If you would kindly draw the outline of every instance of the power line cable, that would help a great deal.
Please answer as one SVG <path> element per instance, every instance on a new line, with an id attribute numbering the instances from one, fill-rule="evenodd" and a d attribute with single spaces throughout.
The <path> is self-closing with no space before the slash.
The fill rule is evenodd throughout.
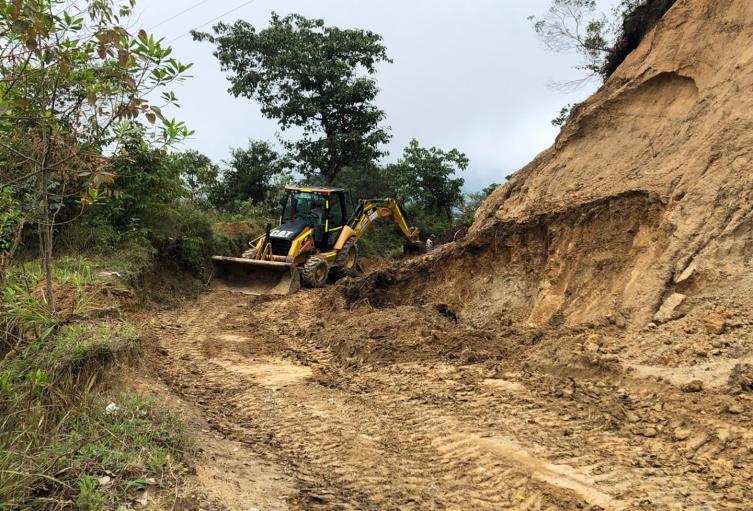
<path id="1" fill-rule="evenodd" d="M 211 0 L 203 0 L 195 4 L 162 21 L 148 29 L 150 32 L 159 27 L 186 13 L 210 1 Z"/>
<path id="2" fill-rule="evenodd" d="M 200 25 L 195 27 L 179 36 L 168 41 L 166 44 L 171 44 L 176 41 L 184 37 L 194 31 L 197 30 L 217 21 L 226 16 L 241 9 L 242 8 L 255 2 L 257 0 L 249 0 L 226 12 Z"/>

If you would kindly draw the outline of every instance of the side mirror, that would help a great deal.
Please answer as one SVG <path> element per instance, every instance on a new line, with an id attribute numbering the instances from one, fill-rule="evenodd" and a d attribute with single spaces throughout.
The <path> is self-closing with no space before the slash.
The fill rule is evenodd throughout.
<path id="1" fill-rule="evenodd" d="M 287 205 L 288 199 L 288 195 L 283 195 L 280 199 L 279 203 L 282 208 L 283 206 L 283 208 Z"/>

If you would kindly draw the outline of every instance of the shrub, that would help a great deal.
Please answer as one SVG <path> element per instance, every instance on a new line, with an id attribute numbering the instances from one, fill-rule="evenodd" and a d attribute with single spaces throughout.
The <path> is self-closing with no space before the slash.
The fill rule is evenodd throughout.
<path id="1" fill-rule="evenodd" d="M 4 355 L 0 361 L 0 510 L 56 509 L 67 508 L 74 502 L 80 509 L 115 509 L 125 501 L 129 488 L 137 487 L 151 476 L 172 485 L 182 470 L 181 460 L 190 449 L 179 421 L 155 399 L 137 395 L 110 392 L 98 383 L 109 367 L 137 351 L 136 331 L 124 322 L 116 320 L 68 323 L 51 314 L 33 291 L 42 274 L 38 265 L 31 264 L 24 269 L 16 269 L 7 278 L 0 302 L 0 333 L 5 344 Z M 73 257 L 60 260 L 56 266 L 55 282 L 77 285 L 86 292 L 98 277 L 95 263 Z M 97 479 L 106 473 L 112 479 L 107 486 L 101 485 Z M 109 402 L 116 402 L 118 410 L 105 411 Z"/>
<path id="2" fill-rule="evenodd" d="M 606 56 L 602 74 L 606 77 L 611 76 L 632 51 L 637 48 L 645 36 L 661 19 L 671 7 L 675 4 L 676 0 L 647 0 L 643 2 L 635 2 L 635 0 L 623 0 L 624 10 L 622 28 L 614 45 Z"/>

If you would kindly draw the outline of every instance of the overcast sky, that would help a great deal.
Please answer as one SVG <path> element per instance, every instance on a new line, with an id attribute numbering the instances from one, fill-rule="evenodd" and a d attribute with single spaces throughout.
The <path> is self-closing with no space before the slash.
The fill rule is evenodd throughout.
<path id="1" fill-rule="evenodd" d="M 237 7 L 241 7 L 221 19 L 227 23 L 242 18 L 260 27 L 266 26 L 272 11 L 322 18 L 332 26 L 369 29 L 382 35 L 393 64 L 382 64 L 376 77 L 381 91 L 376 102 L 385 112 L 393 136 L 386 161 L 395 161 L 411 138 L 417 138 L 422 145 L 461 150 L 470 158 L 470 167 L 465 174 L 467 191 L 475 191 L 493 182 L 503 182 L 505 176 L 519 169 L 552 143 L 558 131 L 549 123 L 564 105 L 587 98 L 597 86 L 594 82 L 569 95 L 548 86 L 553 81 L 579 77 L 574 56 L 548 53 L 534 35 L 527 16 L 543 14 L 552 0 L 251 0 L 210 0 L 169 21 L 165 21 L 196 4 L 201 0 L 139 0 L 134 25 L 171 40 L 175 55 L 181 60 L 194 63 L 192 78 L 175 88 L 182 108 L 173 114 L 197 133 L 183 145 L 199 150 L 217 161 L 227 159 L 231 147 L 245 147 L 249 138 L 273 141 L 278 130 L 274 121 L 263 118 L 253 100 L 232 97 L 227 91 L 228 83 L 212 53 L 212 44 L 194 42 L 187 31 L 194 28 L 211 29 L 205 23 Z"/>

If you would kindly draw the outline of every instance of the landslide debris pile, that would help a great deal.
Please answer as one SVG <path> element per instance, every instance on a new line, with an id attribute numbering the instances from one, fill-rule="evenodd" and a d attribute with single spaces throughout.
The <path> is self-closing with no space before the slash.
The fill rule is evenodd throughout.
<path id="1" fill-rule="evenodd" d="M 480 314 L 524 321 L 533 326 L 618 323 L 638 327 L 672 318 L 677 311 L 708 290 L 716 290 L 750 273 L 753 250 L 753 14 L 753 3 L 746 0 L 678 0 L 594 96 L 578 107 L 552 147 L 543 152 L 494 193 L 480 208 L 467 240 L 443 248 L 415 262 L 378 273 L 348 291 L 351 302 L 364 300 L 376 305 L 429 301 L 447 303 L 467 318 Z"/>
<path id="2" fill-rule="evenodd" d="M 197 474 L 211 497 L 244 509 L 452 509 L 603 510 L 748 509 L 753 485 L 753 369 L 752 174 L 749 161 L 753 91 L 753 4 L 746 1 L 678 0 L 599 92 L 580 107 L 555 143 L 485 202 L 468 236 L 425 255 L 328 289 L 303 291 L 287 297 L 249 297 L 211 292 L 178 308 L 144 315 L 140 331 L 152 349 L 149 362 L 164 382 L 202 415 L 214 439 Z M 231 442 L 217 451 L 216 442 Z"/>

